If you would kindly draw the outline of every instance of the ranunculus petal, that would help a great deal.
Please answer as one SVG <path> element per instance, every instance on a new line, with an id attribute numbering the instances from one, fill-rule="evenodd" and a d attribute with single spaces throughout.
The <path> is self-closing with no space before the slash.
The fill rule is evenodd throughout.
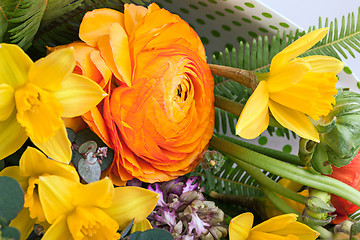
<path id="1" fill-rule="evenodd" d="M 71 144 L 67 136 L 67 134 L 64 124 L 63 126 L 59 128 L 59 129 L 54 136 L 50 137 L 49 140 L 43 143 L 37 142 L 32 139 L 33 143 L 49 157 L 59 162 L 66 163 L 66 164 L 70 162 L 72 153 L 71 148 Z"/>
<path id="2" fill-rule="evenodd" d="M 116 22 L 124 26 L 124 18 L 123 13 L 115 10 L 109 9 L 96 9 L 90 12 L 88 12 L 84 15 L 79 31 L 79 35 L 80 39 L 87 43 L 87 44 L 91 46 L 96 47 L 99 37 L 109 34 L 109 26 Z"/>
<path id="3" fill-rule="evenodd" d="M 1 43 L 0 46 L 0 83 L 4 83 L 9 85 L 15 89 L 21 86 L 27 82 L 28 78 L 28 72 L 30 68 L 33 64 L 33 62 L 28 55 L 26 55 L 24 51 L 18 46 L 14 44 L 9 44 Z"/>
<path id="4" fill-rule="evenodd" d="M 51 53 L 45 57 L 40 59 L 34 63 L 34 65 L 30 68 L 28 78 L 29 76 L 29 81 L 35 84 L 41 88 L 51 91 L 55 91 L 61 88 L 61 84 L 65 77 L 70 74 L 73 70 L 75 66 L 75 59 L 74 50 L 71 48 L 64 48 Z"/>
<path id="5" fill-rule="evenodd" d="M 270 111 L 274 117 L 281 125 L 290 130 L 293 131 L 301 137 L 307 139 L 317 142 L 319 142 L 319 135 L 315 128 L 311 122 L 305 114 L 279 104 L 271 100 L 270 99 L 269 104 Z"/>
<path id="6" fill-rule="evenodd" d="M 294 42 L 284 49 L 279 53 L 272 58 L 271 64 L 270 71 L 272 71 L 283 64 L 290 61 L 312 47 L 314 45 L 320 40 L 326 36 L 328 29 L 329 28 L 321 28 L 308 33 Z"/>
<path id="7" fill-rule="evenodd" d="M 268 126 L 269 122 L 269 114 L 268 110 L 269 94 L 267 90 L 267 85 L 265 81 L 261 81 L 249 99 L 244 108 L 240 116 L 236 126 L 236 134 L 244 138 L 248 139 L 252 139 L 260 135 L 264 131 L 265 131 Z"/>
<path id="8" fill-rule="evenodd" d="M 20 170 L 19 166 L 9 166 L 0 171 L 0 176 L 7 176 L 12 178 L 16 180 L 20 185 L 23 190 L 24 190 L 25 192 L 28 187 L 28 178 L 27 176 L 23 176 L 20 172 Z"/>
<path id="9" fill-rule="evenodd" d="M 7 120 L 3 121 L 0 121 L 0 159 L 2 159 L 8 156 L 16 151 L 24 144 L 28 137 L 26 133 L 24 128 L 17 122 L 16 117 L 16 112 L 14 111 Z"/>
<path id="10" fill-rule="evenodd" d="M 130 55 L 129 46 L 129 42 L 128 37 L 125 31 L 121 25 L 117 23 L 115 23 L 111 25 L 109 30 L 110 42 L 111 47 L 115 64 L 118 70 L 122 77 L 122 79 L 130 88 L 131 86 L 131 78 L 132 72 Z"/>
<path id="11" fill-rule="evenodd" d="M 119 223 L 120 230 L 122 229 L 135 218 L 135 223 L 143 221 L 151 212 L 155 207 L 159 197 L 157 193 L 142 188 L 136 187 L 117 187 L 114 191 L 113 202 L 111 207 L 104 209 L 105 212 L 117 222 Z"/>
<path id="12" fill-rule="evenodd" d="M 343 62 L 333 57 L 326 56 L 320 55 L 315 55 L 311 56 L 303 57 L 302 59 L 310 63 L 311 68 L 311 72 L 332 72 L 336 74 L 337 74 L 342 70 L 344 66 Z"/>
<path id="13" fill-rule="evenodd" d="M 142 6 L 138 6 L 134 4 L 125 4 L 124 15 L 124 23 L 126 31 L 128 35 L 131 35 L 134 28 L 137 24 L 138 22 L 142 20 L 144 16 L 148 11 L 148 9 Z"/>
<path id="14" fill-rule="evenodd" d="M 229 238 L 232 240 L 246 240 L 248 237 L 250 233 L 253 223 L 254 217 L 252 213 L 248 212 L 239 215 L 231 220 L 229 227 Z"/>
<path id="15" fill-rule="evenodd" d="M 73 238 L 69 230 L 65 216 L 59 216 L 61 217 L 57 218 L 47 231 L 45 233 L 43 237 L 42 236 L 42 240 L 64 239 L 73 239 Z"/>
<path id="16" fill-rule="evenodd" d="M 53 175 L 48 176 L 39 176 L 39 196 L 44 212 L 46 219 L 50 224 L 54 224 L 55 221 L 63 215 L 68 214 L 73 210 L 75 206 L 73 205 L 74 201 L 74 196 L 76 196 L 80 183 L 78 182 L 72 181 L 65 178 Z"/>
<path id="17" fill-rule="evenodd" d="M 36 149 L 31 147 L 28 147 L 23 154 L 20 159 L 19 164 L 20 168 L 20 172 L 22 176 L 39 176 L 45 174 L 61 176 L 73 181 L 79 181 L 79 177 L 77 171 L 73 166 L 55 161 L 50 159 L 46 157 L 43 153 Z"/>
<path id="18" fill-rule="evenodd" d="M 286 63 L 285 63 L 274 71 L 270 71 L 269 73 L 266 73 L 268 77 L 267 82 L 267 86 L 269 93 L 285 90 L 289 87 L 293 86 L 301 80 L 305 74 L 309 72 L 311 68 L 309 63 L 300 59 L 296 59 L 296 60 Z"/>
<path id="19" fill-rule="evenodd" d="M 111 206 L 112 202 L 112 198 L 114 194 L 114 189 L 113 184 L 109 178 L 104 178 L 104 179 L 84 185 L 83 186 L 79 188 L 75 202 L 76 205 L 83 206 L 83 207 L 90 206 L 95 206 L 101 208 L 106 208 Z"/>
<path id="20" fill-rule="evenodd" d="M 0 105 L 0 121 L 4 121 L 9 118 L 15 107 L 15 103 L 14 90 L 10 85 L 6 84 L 0 84 L 0 94 L 1 98 Z"/>
<path id="21" fill-rule="evenodd" d="M 87 112 L 92 108 L 96 106 L 107 94 L 103 91 L 99 85 L 93 81 L 80 75 L 74 74 L 70 74 L 63 82 L 62 88 L 54 93 L 57 99 L 62 105 L 64 109 L 63 117 L 73 117 L 81 115 Z"/>
<path id="22" fill-rule="evenodd" d="M 14 227 L 20 231 L 20 240 L 26 240 L 34 228 L 34 224 L 36 223 L 36 219 L 34 219 L 30 218 L 29 208 L 24 208 L 17 214 L 16 218 L 11 221 L 9 225 L 10 227 Z"/>

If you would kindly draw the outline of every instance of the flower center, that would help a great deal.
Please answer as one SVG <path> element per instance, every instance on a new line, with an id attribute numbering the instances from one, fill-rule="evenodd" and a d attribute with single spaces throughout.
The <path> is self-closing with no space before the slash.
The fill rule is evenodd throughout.
<path id="1" fill-rule="evenodd" d="M 187 78 L 184 80 L 179 84 L 178 85 L 176 89 L 176 95 L 174 97 L 174 101 L 177 102 L 183 102 L 187 100 L 190 89 L 190 85 L 188 80 Z"/>
<path id="2" fill-rule="evenodd" d="M 53 93 L 46 91 L 42 89 L 36 85 L 31 83 L 27 83 L 27 84 L 20 88 L 16 90 L 15 95 L 15 99 L 17 111 L 17 121 L 25 128 L 28 135 L 32 140 L 38 142 L 42 143 L 48 140 L 52 136 L 54 136 L 57 130 L 61 127 L 63 123 L 61 119 L 61 116 L 63 112 L 63 108 L 56 98 Z"/>

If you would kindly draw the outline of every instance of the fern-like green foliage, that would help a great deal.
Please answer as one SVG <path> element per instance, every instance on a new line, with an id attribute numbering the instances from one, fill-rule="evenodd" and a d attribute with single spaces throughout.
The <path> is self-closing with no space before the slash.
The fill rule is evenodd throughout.
<path id="1" fill-rule="evenodd" d="M 29 53 L 32 58 L 36 59 L 46 54 L 46 46 L 55 46 L 69 43 L 78 39 L 78 29 L 83 15 L 88 11 L 98 8 L 110 8 L 122 11 L 124 3 L 132 3 L 144 5 L 145 2 L 149 2 L 151 0 L 0 0 L 0 41 L 4 42 L 17 44 L 25 50 L 29 49 Z"/>
<path id="2" fill-rule="evenodd" d="M 288 34 L 284 31 L 281 35 L 279 32 L 269 40 L 267 36 L 260 36 L 256 39 L 253 39 L 252 44 L 240 42 L 238 48 L 225 49 L 225 51 L 213 56 L 212 63 L 240 68 L 257 72 L 267 72 L 269 68 L 271 60 L 276 54 L 300 37 L 306 32 L 297 30 L 295 33 L 291 32 Z M 355 56 L 353 51 L 360 52 L 360 15 L 358 11 L 357 17 L 354 13 L 350 13 L 347 18 L 343 17 L 341 23 L 336 19 L 332 23 L 326 19 L 324 26 L 320 17 L 319 21 L 318 28 L 329 27 L 328 35 L 321 41 L 300 56 L 301 57 L 311 55 L 325 55 L 334 57 L 339 59 L 348 57 L 348 55 Z M 235 102 L 245 104 L 251 94 L 251 90 L 246 88 L 239 84 L 222 77 L 215 76 L 215 86 L 214 93 Z M 218 133 L 229 133 L 234 135 L 235 131 L 235 125 L 238 117 L 221 109 L 216 108 L 215 113 L 216 124 L 214 130 Z M 289 137 L 294 134 L 285 129 L 269 127 L 268 130 L 271 136 L 276 130 L 277 135 Z M 316 29 L 316 27 L 309 27 L 308 32 Z"/>

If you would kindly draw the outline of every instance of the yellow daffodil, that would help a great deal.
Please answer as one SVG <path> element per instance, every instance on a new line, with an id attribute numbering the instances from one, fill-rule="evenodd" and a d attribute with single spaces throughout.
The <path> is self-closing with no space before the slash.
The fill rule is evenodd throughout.
<path id="1" fill-rule="evenodd" d="M 308 116 L 317 121 L 320 116 L 327 115 L 335 102 L 334 96 L 337 92 L 335 85 L 337 81 L 336 74 L 340 72 L 344 65 L 342 62 L 332 57 L 324 56 L 310 56 L 302 58 L 296 58 L 314 45 L 325 36 L 328 30 L 327 28 L 323 28 L 311 32 L 302 37 L 284 49 L 272 59 L 269 73 L 257 73 L 259 84 L 246 104 L 244 109 L 241 114 L 236 127 L 236 134 L 244 138 L 249 139 L 257 137 L 268 127 L 269 121 L 269 110 L 275 119 L 283 126 L 293 131 L 301 137 L 319 142 L 319 135 Z"/>
<path id="2" fill-rule="evenodd" d="M 316 239 L 319 235 L 319 233 L 315 231 L 308 226 L 302 223 L 296 221 L 298 215 L 294 214 L 286 214 L 275 217 L 263 222 L 256 226 L 252 227 L 254 218 L 253 214 L 249 212 L 239 215 L 231 220 L 229 227 L 229 239 L 232 240 L 300 240 L 312 240 Z"/>
<path id="3" fill-rule="evenodd" d="M 55 175 L 63 177 L 73 181 L 79 182 L 79 177 L 77 171 L 73 166 L 55 161 L 49 160 L 45 155 L 35 148 L 28 147 L 23 154 L 19 162 L 19 166 L 13 166 L 7 167 L 0 172 L 0 176 L 10 176 L 18 181 L 25 193 L 25 201 L 23 210 L 18 215 L 9 225 L 19 229 L 21 233 L 22 239 L 26 239 L 32 230 L 35 223 L 42 223 L 46 221 L 42 205 L 39 198 L 38 187 L 39 177 L 44 176 Z"/>
<path id="4" fill-rule="evenodd" d="M 97 239 L 101 240 L 108 239 L 119 239 L 118 229 L 123 229 L 134 219 L 135 223 L 143 222 L 150 212 L 155 208 L 159 195 L 151 191 L 137 187 L 119 187 L 114 189 L 111 179 L 107 178 L 85 185 L 57 176 L 43 176 L 39 178 L 39 191 L 40 201 L 43 207 L 46 219 L 51 225 L 43 237 L 44 240 L 51 239 Z"/>
<path id="5" fill-rule="evenodd" d="M 94 81 L 79 75 L 71 73 L 75 66 L 75 58 L 73 49 L 69 48 L 54 52 L 34 63 L 24 52 L 18 45 L 0 43 L 0 93 L 1 97 L 0 106 L 0 142 L 2 143 L 0 147 L 0 159 L 3 159 L 17 150 L 22 146 L 29 136 L 32 142 L 51 158 L 64 163 L 69 163 L 71 158 L 71 147 L 66 132 L 64 124 L 60 117 L 73 117 L 81 115 L 85 113 L 98 104 L 106 94 Z"/>

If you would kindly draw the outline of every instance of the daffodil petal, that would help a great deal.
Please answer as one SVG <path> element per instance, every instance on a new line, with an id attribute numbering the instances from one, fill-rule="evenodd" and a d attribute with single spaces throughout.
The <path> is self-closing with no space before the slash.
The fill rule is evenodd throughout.
<path id="1" fill-rule="evenodd" d="M 28 137 L 26 133 L 24 128 L 17 122 L 16 117 L 16 112 L 14 111 L 7 120 L 3 121 L 0 121 L 0 159 L 2 159 L 10 155 L 16 151 L 24 144 Z"/>
<path id="2" fill-rule="evenodd" d="M 15 103 L 14 90 L 10 85 L 6 84 L 0 84 L 0 94 L 1 98 L 0 107 L 0 121 L 4 121 L 9 118 L 15 107 Z"/>
<path id="3" fill-rule="evenodd" d="M 69 230 L 65 216 L 60 216 L 60 217 L 56 219 L 56 220 L 45 233 L 43 237 L 42 236 L 42 240 L 64 239 L 74 239 L 71 234 Z"/>
<path id="4" fill-rule="evenodd" d="M 14 227 L 19 230 L 20 234 L 20 240 L 26 240 L 34 228 L 34 224 L 36 223 L 36 219 L 34 219 L 30 218 L 29 208 L 23 208 L 18 214 L 15 219 L 12 220 L 9 225 L 10 227 Z"/>
<path id="5" fill-rule="evenodd" d="M 284 49 L 279 53 L 272 58 L 271 64 L 270 71 L 272 71 L 279 66 L 293 59 L 309 49 L 313 46 L 320 40 L 326 36 L 328 29 L 329 28 L 321 28 L 308 33 L 294 42 Z"/>
<path id="6" fill-rule="evenodd" d="M 275 234 L 264 232 L 256 231 L 252 231 L 250 235 L 247 239 L 248 240 L 285 240 L 299 240 L 296 236 L 290 233 L 288 235 L 282 236 Z"/>
<path id="7" fill-rule="evenodd" d="M 143 221 L 133 224 L 132 228 L 131 229 L 131 233 L 133 233 L 139 231 L 145 231 L 150 229 L 154 229 L 153 228 L 150 222 L 146 219 L 143 220 Z"/>
<path id="8" fill-rule="evenodd" d="M 269 219 L 255 226 L 252 230 L 257 231 L 272 233 L 282 229 L 286 226 L 291 223 L 295 223 L 297 220 L 297 215 L 295 214 L 284 214 Z"/>
<path id="9" fill-rule="evenodd" d="M 114 189 L 112 181 L 108 178 L 104 178 L 104 179 L 84 185 L 78 190 L 75 205 L 84 206 L 82 207 L 90 206 L 88 207 L 95 206 L 101 208 L 106 208 L 111 206 L 112 202 L 112 198 L 114 194 Z"/>
<path id="10" fill-rule="evenodd" d="M 23 190 L 24 190 L 25 192 L 28 187 L 28 177 L 26 176 L 21 175 L 21 174 L 19 166 L 9 166 L 5 168 L 0 172 L 0 176 L 7 176 L 12 178 L 16 180 L 20 185 Z"/>
<path id="11" fill-rule="evenodd" d="M 316 240 L 319 235 L 319 233 L 308 226 L 307 225 L 296 221 L 297 222 L 293 222 L 285 226 L 284 224 L 283 228 L 272 232 L 273 233 L 277 235 L 284 236 L 288 236 L 286 235 L 291 234 L 297 236 L 299 240 Z"/>
<path id="12" fill-rule="evenodd" d="M 75 59 L 74 48 L 64 48 L 59 50 L 58 50 L 51 53 L 45 57 L 40 59 L 34 63 L 34 65 L 30 68 L 28 78 L 29 76 L 29 81 L 35 84 L 41 88 L 51 91 L 55 91 L 61 88 L 61 84 L 65 77 L 70 74 L 73 70 L 76 64 Z"/>
<path id="13" fill-rule="evenodd" d="M 70 213 L 75 207 L 73 204 L 75 194 L 78 190 L 80 183 L 78 182 L 72 181 L 65 178 L 53 175 L 48 176 L 39 176 L 39 184 L 38 186 L 39 196 L 43 209 L 46 219 L 50 224 L 54 224 L 57 219 L 63 215 Z"/>
<path id="14" fill-rule="evenodd" d="M 261 81 L 249 99 L 244 108 L 240 116 L 236 126 L 236 134 L 243 138 L 250 139 L 256 138 L 258 136 L 264 131 L 265 131 L 268 126 L 269 122 L 269 114 L 268 109 L 269 95 L 267 91 L 267 86 L 266 81 Z"/>
<path id="15" fill-rule="evenodd" d="M 80 39 L 87 43 L 87 44 L 91 46 L 96 47 L 99 37 L 109 34 L 109 29 L 110 25 L 116 22 L 123 25 L 124 17 L 123 13 L 115 10 L 109 9 L 96 9 L 86 13 L 83 18 L 79 31 L 79 35 Z"/>
<path id="16" fill-rule="evenodd" d="M 71 144 L 67 136 L 67 134 L 64 124 L 56 133 L 55 135 L 49 138 L 49 140 L 43 143 L 37 142 L 32 139 L 31 139 L 34 144 L 50 158 L 62 163 L 69 163 L 71 160 L 72 151 L 71 150 Z"/>
<path id="17" fill-rule="evenodd" d="M 122 77 L 122 79 L 130 88 L 131 84 L 131 79 L 132 71 L 129 47 L 129 44 L 128 37 L 125 31 L 121 25 L 117 23 L 115 23 L 110 26 L 110 34 L 109 32 L 110 39 L 110 43 L 114 59 L 115 64 L 118 70 Z"/>
<path id="18" fill-rule="evenodd" d="M 4 83 L 9 85 L 15 89 L 25 84 L 28 80 L 28 72 L 33 63 L 29 56 L 27 56 L 23 50 L 19 46 L 12 44 L 1 43 L 0 46 L 0 83 Z"/>
<path id="19" fill-rule="evenodd" d="M 266 81 L 268 85 L 267 84 L 267 88 L 270 93 L 280 91 L 288 88 L 295 85 L 297 83 L 305 76 L 305 74 L 309 72 L 311 68 L 309 63 L 300 59 L 296 59 L 296 60 L 286 63 L 285 63 L 280 67 L 275 70 L 271 71 L 268 73 L 268 77 Z"/>
<path id="20" fill-rule="evenodd" d="M 50 159 L 46 157 L 43 153 L 36 149 L 31 147 L 28 147 L 23 154 L 20 159 L 19 164 L 20 168 L 20 172 L 22 176 L 39 176 L 45 174 L 61 176 L 70 180 L 79 182 L 79 177 L 77 171 L 73 166 L 55 161 Z"/>
<path id="21" fill-rule="evenodd" d="M 248 212 L 239 215 L 232 219 L 229 226 L 229 239 L 234 240 L 244 240 L 248 239 L 253 223 L 254 217 L 252 213 Z"/>
<path id="22" fill-rule="evenodd" d="M 336 58 L 322 55 L 315 55 L 311 56 L 303 57 L 302 59 L 309 63 L 310 63 L 311 68 L 311 72 L 332 72 L 336 74 L 337 74 L 343 69 L 344 65 L 344 63 Z"/>
<path id="23" fill-rule="evenodd" d="M 134 224 L 143 221 L 151 212 L 155 207 L 157 203 L 159 196 L 157 193 L 138 187 L 118 187 L 114 189 L 114 193 L 112 206 L 103 210 L 119 224 L 120 229 L 123 229 L 125 227 L 135 218 Z"/>
<path id="24" fill-rule="evenodd" d="M 269 103 L 270 112 L 271 112 L 276 120 L 283 126 L 294 132 L 303 138 L 313 140 L 311 141 L 319 142 L 319 135 L 315 128 L 311 122 L 305 114 L 279 104 L 275 102 L 270 100 Z"/>
<path id="25" fill-rule="evenodd" d="M 63 117 L 72 117 L 79 116 L 87 112 L 94 107 L 107 95 L 101 88 L 98 84 L 91 80 L 87 78 L 80 75 L 74 74 L 70 74 L 63 82 L 62 88 L 54 93 L 57 99 L 62 105 L 64 109 Z"/>

